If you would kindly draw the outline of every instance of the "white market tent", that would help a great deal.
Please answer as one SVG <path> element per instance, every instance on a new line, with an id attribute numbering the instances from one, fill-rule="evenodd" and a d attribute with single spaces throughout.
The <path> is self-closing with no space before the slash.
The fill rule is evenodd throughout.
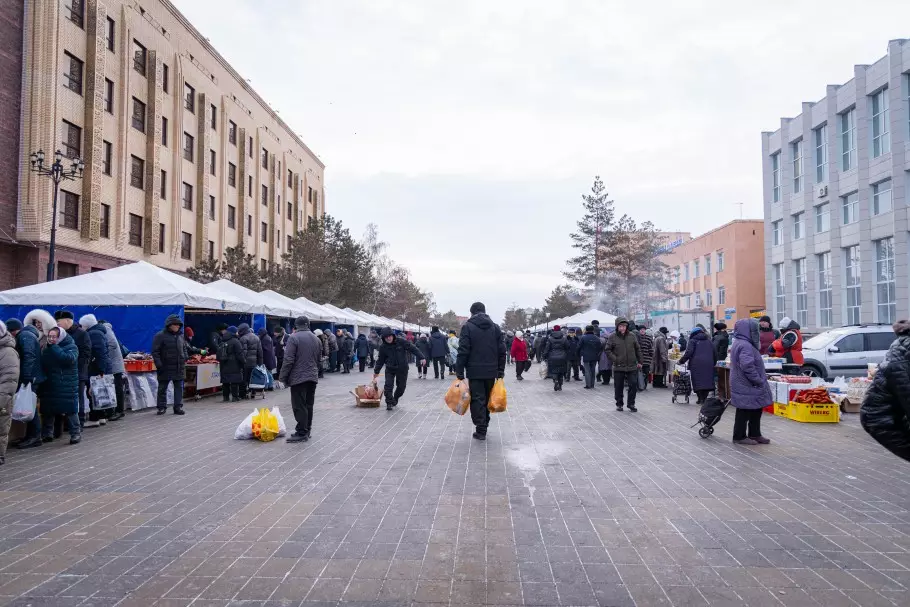
<path id="1" fill-rule="evenodd" d="M 361 330 L 376 326 L 383 326 L 376 324 L 375 320 L 370 317 L 366 313 L 357 311 L 350 308 L 345 308 L 343 311 L 353 316 L 358 319 L 358 326 Z"/>
<path id="2" fill-rule="evenodd" d="M 315 315 L 312 317 L 321 317 L 331 319 L 331 320 L 326 321 L 336 323 L 343 322 L 343 318 L 331 310 L 304 297 L 298 297 L 294 301 L 308 310 L 310 314 Z"/>
<path id="3" fill-rule="evenodd" d="M 294 300 L 275 291 L 271 290 L 265 290 L 258 294 L 265 300 L 270 302 L 274 305 L 280 305 L 286 307 L 292 314 L 289 316 L 294 317 L 305 315 L 311 320 L 326 322 L 335 322 L 334 317 L 326 312 L 310 308 L 298 300 Z"/>
<path id="4" fill-rule="evenodd" d="M 46 306 L 62 305 L 75 306 L 159 306 L 178 305 L 186 307 L 247 313 L 263 313 L 262 307 L 253 302 L 243 300 L 143 261 L 111 269 L 28 286 L 10 290 L 0 293 L 0 304 Z"/>
<path id="5" fill-rule="evenodd" d="M 357 325 L 359 324 L 359 319 L 352 314 L 329 303 L 322 304 L 322 306 L 335 314 L 335 316 L 339 318 L 342 324 Z"/>
<path id="6" fill-rule="evenodd" d="M 298 315 L 288 307 L 290 306 L 282 305 L 278 302 L 271 301 L 264 297 L 259 293 L 225 279 L 220 279 L 206 285 L 238 300 L 251 302 L 261 307 L 264 313 L 268 315 L 286 317 L 292 317 Z"/>
<path id="7" fill-rule="evenodd" d="M 593 309 L 570 316 L 557 319 L 552 319 L 547 323 L 542 323 L 530 329 L 533 331 L 542 331 L 555 325 L 566 326 L 583 327 L 591 323 L 592 320 L 598 320 L 602 329 L 612 327 L 615 323 L 617 316 L 594 308 Z"/>

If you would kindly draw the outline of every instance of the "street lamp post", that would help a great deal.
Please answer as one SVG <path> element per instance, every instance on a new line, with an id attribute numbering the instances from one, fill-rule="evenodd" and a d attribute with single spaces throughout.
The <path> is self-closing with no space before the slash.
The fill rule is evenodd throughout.
<path id="1" fill-rule="evenodd" d="M 551 316 L 551 312 L 546 312 L 547 324 L 547 333 L 549 330 L 549 321 Z"/>
<path id="2" fill-rule="evenodd" d="M 30 155 L 31 171 L 39 175 L 50 177 L 54 185 L 51 230 L 49 249 L 49 255 L 46 278 L 48 282 L 53 281 L 55 277 L 55 255 L 58 197 L 60 182 L 82 178 L 84 170 L 84 162 L 79 158 L 73 158 L 71 165 L 68 169 L 64 168 L 62 151 L 57 150 L 54 155 L 54 162 L 49 166 L 45 166 L 45 153 L 40 149 Z"/>

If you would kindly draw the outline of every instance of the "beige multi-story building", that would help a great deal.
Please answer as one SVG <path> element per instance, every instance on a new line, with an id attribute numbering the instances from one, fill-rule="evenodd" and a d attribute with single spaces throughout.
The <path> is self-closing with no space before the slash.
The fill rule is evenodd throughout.
<path id="1" fill-rule="evenodd" d="M 42 148 L 52 161 L 53 150 L 85 160 L 84 179 L 62 183 L 58 204 L 56 257 L 58 278 L 110 267 L 142 259 L 181 272 L 205 258 L 220 258 L 225 249 L 243 243 L 263 267 L 280 260 L 293 234 L 303 229 L 309 219 L 324 214 L 324 164 L 168 0 L 51 0 L 24 3 L 23 121 L 16 242 L 16 253 L 27 262 L 15 280 L 21 285 L 43 279 L 51 225 L 52 181 L 29 171 L 28 153 Z"/>

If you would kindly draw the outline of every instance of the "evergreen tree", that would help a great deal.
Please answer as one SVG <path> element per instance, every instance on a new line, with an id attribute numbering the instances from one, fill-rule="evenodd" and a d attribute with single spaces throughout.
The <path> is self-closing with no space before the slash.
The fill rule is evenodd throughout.
<path id="1" fill-rule="evenodd" d="M 560 285 L 555 288 L 547 299 L 544 308 L 544 313 L 549 312 L 551 320 L 570 316 L 582 311 L 582 306 L 574 302 L 581 299 L 580 294 L 569 285 Z"/>
<path id="2" fill-rule="evenodd" d="M 605 271 L 604 262 L 609 253 L 609 235 L 614 222 L 614 214 L 613 203 L 605 189 L 603 182 L 599 176 L 595 176 L 590 194 L 582 195 L 584 214 L 583 218 L 577 222 L 577 230 L 570 234 L 573 248 L 578 251 L 578 255 L 569 259 L 566 264 L 572 269 L 563 273 L 567 278 L 593 288 L 596 297 L 602 294 L 605 288 Z"/>

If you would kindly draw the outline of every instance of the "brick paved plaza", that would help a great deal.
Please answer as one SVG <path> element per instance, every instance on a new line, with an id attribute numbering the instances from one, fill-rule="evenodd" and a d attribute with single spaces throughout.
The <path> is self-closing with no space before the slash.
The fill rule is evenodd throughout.
<path id="1" fill-rule="evenodd" d="M 195 606 L 480 604 L 503 605 L 861 605 L 910 605 L 910 487 L 907 465 L 867 438 L 854 415 L 838 425 L 806 425 L 766 415 L 762 421 L 771 446 L 736 447 L 731 444 L 732 410 L 719 425 L 716 437 L 703 441 L 690 426 L 698 413 L 695 405 L 671 405 L 668 391 L 654 389 L 639 397 L 639 414 L 614 411 L 610 388 L 587 391 L 574 382 L 557 394 L 533 370 L 522 385 L 509 376 L 509 413 L 494 416 L 487 442 L 472 440 L 470 421 L 446 410 L 441 399 L 448 382 L 413 380 L 398 410 L 354 409 L 348 390 L 365 375 L 335 376 L 320 383 L 312 442 L 293 444 L 232 440 L 234 428 L 253 407 L 248 403 L 225 405 L 213 399 L 188 404 L 185 418 L 142 411 L 108 428 L 87 429 L 83 444 L 73 448 L 60 441 L 26 452 L 12 450 L 0 476 L 0 603 L 22 606 Z M 287 391 L 268 397 L 293 424 Z"/>

